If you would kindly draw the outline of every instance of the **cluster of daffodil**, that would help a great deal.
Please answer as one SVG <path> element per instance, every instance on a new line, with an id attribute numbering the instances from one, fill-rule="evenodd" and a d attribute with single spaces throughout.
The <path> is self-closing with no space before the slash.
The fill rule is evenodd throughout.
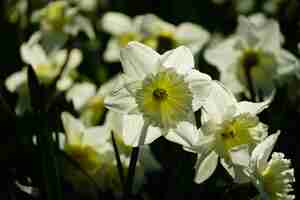
<path id="1" fill-rule="evenodd" d="M 271 104 L 272 96 L 265 101 L 257 103 L 245 101 L 237 101 L 232 92 L 221 83 L 214 81 L 207 75 L 196 70 L 192 53 L 188 48 L 182 46 L 161 55 L 149 47 L 137 42 L 131 42 L 121 50 L 121 61 L 124 73 L 124 81 L 122 86 L 118 86 L 113 93 L 105 98 L 104 102 L 107 108 L 122 114 L 124 124 L 122 133 L 125 144 L 132 146 L 140 146 L 148 144 L 162 136 L 171 141 L 182 145 L 184 149 L 197 154 L 198 158 L 195 167 L 195 183 L 201 183 L 210 177 L 217 167 L 219 158 L 223 166 L 236 182 L 240 183 L 251 182 L 256 186 L 260 194 L 259 199 L 295 199 L 294 195 L 289 193 L 293 191 L 291 185 L 295 180 L 293 170 L 290 165 L 290 160 L 284 158 L 284 153 L 273 153 L 271 159 L 268 164 L 268 158 L 280 132 L 268 136 L 268 126 L 260 121 L 257 115 Z M 195 124 L 194 112 L 200 109 L 202 113 L 201 122 L 202 126 L 198 129 Z"/>
<path id="2" fill-rule="evenodd" d="M 287 82 L 290 76 L 300 76 L 298 58 L 283 48 L 284 38 L 277 21 L 269 19 L 262 14 L 256 14 L 249 17 L 239 16 L 236 32 L 226 38 L 216 38 L 199 25 L 188 22 L 181 23 L 177 26 L 167 22 L 152 14 L 139 15 L 132 18 L 121 13 L 109 12 L 104 14 L 97 25 L 102 30 L 112 35 L 103 54 L 103 59 L 107 62 L 121 62 L 123 71 L 104 83 L 100 87 L 88 79 L 81 79 L 78 68 L 84 58 L 83 54 L 79 48 L 66 48 L 66 44 L 82 32 L 92 41 L 97 37 L 92 23 L 82 12 L 94 12 L 100 3 L 96 0 L 59 0 L 51 2 L 41 9 L 34 11 L 31 17 L 31 22 L 39 24 L 39 28 L 20 48 L 21 57 L 26 66 L 6 79 L 5 83 L 8 90 L 18 94 L 16 113 L 21 115 L 30 108 L 30 97 L 27 82 L 27 67 L 31 66 L 40 82 L 46 87 L 55 84 L 56 90 L 65 93 L 65 99 L 73 105 L 74 116 L 65 110 L 60 114 L 64 130 L 59 134 L 60 148 L 86 172 L 101 189 L 122 192 L 122 182 L 118 165 L 114 140 L 118 146 L 120 160 L 126 174 L 130 165 L 132 148 L 140 147 L 141 152 L 136 167 L 135 190 L 145 182 L 145 175 L 148 171 L 161 169 L 160 165 L 152 154 L 148 145 L 161 136 L 170 141 L 181 145 L 184 150 L 197 155 L 194 181 L 199 184 L 205 181 L 214 173 L 219 161 L 236 183 L 252 183 L 259 193 L 256 199 L 273 200 L 294 200 L 292 184 L 295 180 L 291 162 L 283 153 L 271 153 L 280 133 L 268 134 L 268 125 L 260 121 L 258 114 L 270 106 L 277 85 Z M 209 75 L 201 72 L 195 66 L 194 56 L 204 48 L 204 59 L 220 71 L 220 82 L 212 79 Z M 79 190 L 84 188 L 86 176 L 66 162 L 64 166 L 64 177 L 68 180 Z M 241 12 L 246 12 L 256 1 L 233 1 Z M 257 102 L 240 101 L 241 93 Z M 23 1 L 19 6 L 23 13 L 28 4 Z M 196 119 L 195 111 L 200 111 L 202 119 Z M 201 121 L 201 126 L 197 128 L 197 121 Z M 215 0 L 216 4 L 225 2 Z"/>

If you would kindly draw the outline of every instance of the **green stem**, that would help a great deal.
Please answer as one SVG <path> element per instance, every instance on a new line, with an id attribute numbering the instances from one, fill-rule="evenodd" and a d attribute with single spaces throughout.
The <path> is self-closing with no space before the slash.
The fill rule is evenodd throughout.
<path id="1" fill-rule="evenodd" d="M 132 188 L 134 181 L 135 172 L 136 166 L 137 163 L 140 150 L 140 148 L 139 146 L 144 144 L 149 124 L 145 120 L 143 127 L 141 131 L 141 134 L 138 145 L 137 147 L 133 147 L 131 154 L 130 162 L 128 172 L 124 195 L 124 200 L 129 200 L 132 193 Z"/>
<path id="2" fill-rule="evenodd" d="M 113 132 L 111 132 L 111 136 L 114 149 L 115 156 L 117 161 L 118 172 L 120 177 L 120 181 L 123 187 L 124 193 L 125 191 L 125 182 L 124 171 L 120 157 L 119 151 L 115 140 Z"/>

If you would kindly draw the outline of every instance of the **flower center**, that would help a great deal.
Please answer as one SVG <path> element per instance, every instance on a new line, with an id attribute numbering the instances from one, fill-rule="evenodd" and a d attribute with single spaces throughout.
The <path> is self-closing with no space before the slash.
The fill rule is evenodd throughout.
<path id="1" fill-rule="evenodd" d="M 246 144 L 250 144 L 255 142 L 250 132 L 250 129 L 255 127 L 259 124 L 258 118 L 247 113 L 238 116 L 230 120 L 225 121 L 221 124 L 221 128 L 219 130 L 219 137 L 220 145 L 218 145 L 219 153 L 220 153 L 224 156 L 227 156 L 227 153 L 230 149 L 239 145 Z"/>
<path id="2" fill-rule="evenodd" d="M 164 89 L 158 88 L 153 91 L 153 96 L 157 101 L 161 101 L 166 99 L 168 96 L 167 91 Z"/>
<path id="3" fill-rule="evenodd" d="M 137 91 L 136 96 L 136 100 L 138 107 L 140 111 L 146 119 L 150 121 L 153 125 L 168 129 L 168 128 L 175 127 L 179 121 L 187 120 L 189 114 L 192 109 L 192 94 L 187 83 L 184 81 L 184 76 L 177 74 L 173 69 L 167 69 L 167 70 L 160 72 L 155 75 L 152 74 L 147 76 L 143 81 L 142 88 Z"/>
<path id="4" fill-rule="evenodd" d="M 259 57 L 258 53 L 252 50 L 250 50 L 245 52 L 242 58 L 242 66 L 244 66 L 246 68 L 251 68 L 258 65 L 259 63 Z"/>

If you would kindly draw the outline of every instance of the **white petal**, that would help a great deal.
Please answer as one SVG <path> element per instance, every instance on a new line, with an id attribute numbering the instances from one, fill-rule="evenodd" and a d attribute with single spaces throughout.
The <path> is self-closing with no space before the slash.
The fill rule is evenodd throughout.
<path id="1" fill-rule="evenodd" d="M 125 144 L 126 144 L 130 146 L 140 146 L 145 144 L 149 144 L 162 135 L 162 134 L 159 128 L 157 127 L 150 126 L 146 125 L 142 115 L 124 115 L 123 122 L 123 133 L 122 133 Z M 148 129 L 147 127 L 143 126 L 148 126 Z"/>
<path id="2" fill-rule="evenodd" d="M 57 85 L 56 86 L 59 91 L 65 91 L 69 89 L 72 85 L 73 83 L 73 79 L 70 77 L 65 76 L 65 77 L 60 78 L 57 82 Z"/>
<path id="3" fill-rule="evenodd" d="M 241 38 L 243 43 L 245 40 L 246 44 L 242 44 L 247 46 L 243 46 L 243 48 L 253 47 L 257 44 L 259 40 L 257 32 L 257 28 L 254 23 L 253 23 L 247 18 L 243 16 L 240 16 L 238 19 L 238 24 L 237 33 Z"/>
<path id="4" fill-rule="evenodd" d="M 263 111 L 264 109 L 268 108 L 271 103 L 272 102 L 274 97 L 274 92 L 268 99 L 262 102 L 257 103 L 245 101 L 242 101 L 237 104 L 238 113 L 249 113 L 253 115 L 256 115 Z"/>
<path id="5" fill-rule="evenodd" d="M 97 91 L 97 95 L 100 96 L 105 96 L 109 94 L 116 88 L 121 88 L 124 83 L 124 79 L 123 79 L 121 74 L 118 74 L 116 75 L 101 85 L 99 90 Z"/>
<path id="6" fill-rule="evenodd" d="M 267 52 L 272 53 L 274 53 L 275 56 L 278 56 L 280 52 L 281 48 L 282 35 L 280 31 L 279 24 L 274 20 L 268 20 L 268 24 L 267 22 L 260 32 L 261 37 L 260 40 L 259 47 L 260 47 Z"/>
<path id="7" fill-rule="evenodd" d="M 80 15 L 77 15 L 74 19 L 74 21 L 79 28 L 81 30 L 85 33 L 90 40 L 94 40 L 96 37 L 94 29 L 92 24 L 90 20 L 87 18 Z"/>
<path id="8" fill-rule="evenodd" d="M 142 80 L 147 74 L 151 73 L 155 73 L 158 71 L 159 63 L 158 63 L 160 55 L 152 49 L 138 42 L 130 42 L 126 47 L 122 49 L 120 55 L 122 66 L 124 71 L 128 76 L 133 77 L 138 80 Z"/>
<path id="9" fill-rule="evenodd" d="M 188 74 L 184 80 L 188 82 L 190 88 L 193 95 L 193 111 L 195 111 L 199 109 L 201 107 L 208 97 L 210 93 L 211 89 L 211 79 L 209 75 L 202 73 L 196 70 L 191 70 Z"/>
<path id="10" fill-rule="evenodd" d="M 10 92 L 14 92 L 20 88 L 20 86 L 21 86 L 27 82 L 27 70 L 23 70 L 12 74 L 6 79 L 5 83 L 6 87 Z"/>
<path id="11" fill-rule="evenodd" d="M 93 127 L 86 129 L 84 135 L 82 144 L 89 145 L 96 148 L 101 148 L 102 145 L 104 145 L 104 143 L 108 142 L 109 138 L 110 140 L 111 135 L 110 131 L 108 131 L 107 127 L 103 126 L 95 126 L 97 127 Z"/>
<path id="12" fill-rule="evenodd" d="M 279 136 L 280 132 L 278 130 L 278 132 L 267 137 L 266 139 L 256 146 L 251 155 L 251 168 L 256 168 L 261 172 L 265 168 L 267 164 L 267 160 L 270 155 Z"/>
<path id="13" fill-rule="evenodd" d="M 184 45 L 188 47 L 194 54 L 198 52 L 209 39 L 210 35 L 209 33 L 200 26 L 199 25 L 187 22 L 179 25 L 176 31 L 175 36 L 176 40 L 182 45 Z"/>
<path id="14" fill-rule="evenodd" d="M 46 54 L 41 46 L 37 44 L 30 46 L 32 45 L 27 45 L 26 43 L 21 46 L 20 51 L 21 57 L 24 62 L 33 66 L 34 67 L 40 64 L 46 64 L 48 63 L 48 59 Z"/>
<path id="15" fill-rule="evenodd" d="M 237 75 L 236 77 L 235 68 L 238 66 L 233 65 L 230 70 L 228 67 L 228 70 L 230 71 L 222 72 L 221 73 L 220 81 L 227 87 L 233 92 L 231 93 L 238 94 L 242 92 L 247 91 L 247 90 L 243 84 L 239 81 Z"/>
<path id="16" fill-rule="evenodd" d="M 108 41 L 106 49 L 103 55 L 104 60 L 107 62 L 116 62 L 120 60 L 120 47 L 117 39 L 113 38 L 112 38 Z"/>
<path id="17" fill-rule="evenodd" d="M 107 126 L 109 130 L 113 131 L 115 135 L 116 134 L 120 135 L 122 134 L 123 126 L 123 115 L 119 113 L 115 112 L 111 110 L 109 110 L 106 116 L 105 121 L 105 126 Z"/>
<path id="18" fill-rule="evenodd" d="M 222 121 L 225 118 L 230 114 L 235 111 L 236 105 L 237 107 L 237 102 L 235 98 L 232 93 L 219 82 L 215 81 L 211 83 L 210 93 L 209 96 L 206 100 L 206 101 L 203 105 L 202 119 L 205 121 L 211 120 L 209 119 L 215 120 L 218 122 Z"/>
<path id="19" fill-rule="evenodd" d="M 182 145 L 187 147 L 192 146 L 198 141 L 199 134 L 196 126 L 189 122 L 187 122 L 183 121 L 178 124 L 176 129 L 169 131 L 165 137 L 167 139 L 171 141 Z"/>
<path id="20" fill-rule="evenodd" d="M 204 57 L 207 62 L 217 67 L 220 72 L 223 72 L 228 70 L 237 60 L 240 55 L 239 51 L 238 51 L 234 48 L 237 42 L 237 38 L 236 37 L 232 37 L 208 49 L 204 52 Z"/>
<path id="21" fill-rule="evenodd" d="M 197 162 L 195 166 L 196 172 L 195 176 L 194 181 L 199 184 L 203 182 L 209 178 L 212 175 L 216 168 L 218 163 L 218 156 L 216 152 L 215 151 L 211 151 L 208 155 L 206 154 L 204 154 L 198 155 L 198 158 Z"/>
<path id="22" fill-rule="evenodd" d="M 84 82 L 84 83 L 75 84 L 67 93 L 66 95 L 66 99 L 69 101 L 72 101 L 73 104 L 75 109 L 78 111 L 83 107 L 88 100 L 90 98 L 96 94 L 96 86 L 93 84 L 88 82 Z"/>
<path id="23" fill-rule="evenodd" d="M 230 157 L 232 161 L 235 165 L 239 165 L 241 166 L 248 167 L 249 165 L 250 160 L 249 145 L 240 145 L 238 146 L 233 148 L 229 150 Z"/>
<path id="24" fill-rule="evenodd" d="M 101 21 L 101 25 L 104 30 L 114 35 L 120 35 L 126 32 L 130 32 L 132 27 L 131 27 L 132 25 L 130 17 L 127 16 L 121 13 L 113 12 L 107 12 L 103 17 Z"/>
<path id="25" fill-rule="evenodd" d="M 61 117 L 63 125 L 66 135 L 66 141 L 68 144 L 79 145 L 82 143 L 82 140 L 85 128 L 81 121 L 75 118 L 70 114 L 66 112 L 61 113 Z"/>
<path id="26" fill-rule="evenodd" d="M 187 48 L 183 46 L 180 46 L 173 50 L 168 51 L 163 54 L 160 60 L 161 60 L 161 64 L 163 67 L 170 68 L 174 68 L 178 73 L 185 74 L 194 68 L 195 66 L 193 55 L 191 51 Z"/>
<path id="27" fill-rule="evenodd" d="M 236 178 L 236 174 L 234 173 L 236 173 L 232 164 L 233 163 L 231 163 L 227 161 L 223 158 L 220 159 L 222 165 L 227 172 L 228 172 L 230 176 L 234 179 Z"/>
<path id="28" fill-rule="evenodd" d="M 128 89 L 123 86 L 124 87 L 116 88 L 110 95 L 109 93 L 106 97 L 105 95 L 104 103 L 107 108 L 116 112 L 122 113 L 124 114 L 132 112 L 134 110 L 136 110 L 137 106 L 136 101 L 135 103 L 135 98 L 129 93 Z"/>
<path id="29" fill-rule="evenodd" d="M 69 58 L 66 66 L 67 71 L 69 71 L 71 69 L 77 68 L 80 64 L 82 61 L 83 57 L 82 52 L 78 49 L 72 49 L 70 52 Z"/>

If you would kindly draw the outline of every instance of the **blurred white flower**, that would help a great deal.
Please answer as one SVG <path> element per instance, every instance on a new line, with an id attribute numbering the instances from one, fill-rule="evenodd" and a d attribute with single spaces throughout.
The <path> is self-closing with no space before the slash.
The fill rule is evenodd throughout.
<path id="1" fill-rule="evenodd" d="M 39 42 L 37 35 L 34 34 L 27 43 L 22 44 L 20 50 L 21 57 L 24 63 L 32 66 L 36 74 L 39 79 L 43 84 L 47 85 L 51 84 L 54 79 L 58 76 L 66 62 L 66 65 L 62 72 L 61 76 L 57 83 L 57 89 L 63 91 L 68 89 L 73 83 L 74 76 L 76 75 L 76 69 L 81 62 L 82 58 L 82 52 L 78 49 L 72 49 L 69 56 L 67 56 L 67 50 L 60 50 L 51 52 L 47 54 L 43 48 L 38 42 Z M 27 67 L 25 67 L 19 71 L 12 74 L 6 79 L 5 84 L 7 88 L 10 92 L 18 92 L 20 96 L 19 100 L 17 107 L 17 113 L 22 114 L 22 112 L 26 110 L 26 106 L 29 102 L 26 96 L 28 96 L 27 91 Z M 66 61 L 67 57 L 69 59 Z"/>
<path id="2" fill-rule="evenodd" d="M 111 190 L 117 193 L 122 192 L 122 187 L 116 161 L 114 149 L 112 142 L 111 135 L 113 132 L 118 149 L 123 169 L 124 169 L 124 176 L 127 173 L 130 159 L 131 147 L 124 144 L 120 133 L 119 132 L 122 126 L 122 115 L 111 111 L 109 111 L 106 117 L 104 125 L 87 128 L 80 120 L 65 112 L 61 115 L 65 132 L 65 134 L 60 137 L 61 148 L 75 161 L 80 165 L 82 169 L 86 171 L 103 190 Z M 134 187 L 135 191 L 146 182 L 144 175 L 147 171 L 157 170 L 160 169 L 160 165 L 153 156 L 149 148 L 143 148 L 141 154 L 140 158 L 137 164 L 137 174 Z M 68 171 L 70 168 L 66 168 L 65 173 L 66 177 L 79 189 L 83 189 L 81 173 L 76 174 L 74 170 Z"/>
<path id="3" fill-rule="evenodd" d="M 284 3 L 288 2 L 288 0 L 266 0 L 263 4 L 263 10 L 268 13 L 274 15 L 278 14 L 278 11 L 279 13 L 281 7 L 282 7 Z"/>
<path id="4" fill-rule="evenodd" d="M 109 41 L 104 55 L 104 59 L 109 62 L 119 61 L 120 55 L 120 48 L 124 47 L 131 41 L 137 41 L 149 46 L 163 53 L 167 50 L 169 50 L 181 45 L 185 45 L 191 49 L 193 53 L 197 53 L 209 39 L 210 34 L 200 26 L 195 24 L 186 22 L 181 24 L 177 27 L 176 26 L 164 21 L 156 16 L 152 14 L 139 15 L 132 19 L 122 13 L 110 12 L 104 15 L 101 21 L 101 26 L 103 30 L 113 35 L 113 36 Z"/>
<path id="5" fill-rule="evenodd" d="M 283 41 L 283 37 L 279 29 L 279 24 L 273 20 L 268 20 L 261 15 L 256 15 L 248 18 L 239 17 L 239 22 L 236 34 L 233 35 L 219 44 L 212 47 L 205 52 L 205 59 L 211 64 L 216 66 L 221 73 L 221 81 L 235 93 L 243 92 L 247 92 L 249 87 L 246 74 L 250 74 L 255 92 L 265 97 L 269 95 L 273 90 L 275 81 L 281 82 L 285 80 L 286 76 L 294 73 L 299 67 L 297 59 L 289 52 L 281 48 Z"/>
<path id="6" fill-rule="evenodd" d="M 36 23 L 40 23 L 42 32 L 46 32 L 45 37 L 53 36 L 53 39 L 60 37 L 65 37 L 69 35 L 76 36 L 82 30 L 91 40 L 95 40 L 95 33 L 92 25 L 88 18 L 85 17 L 79 13 L 78 8 L 72 7 L 68 2 L 63 0 L 58 1 L 50 2 L 47 6 L 39 10 L 34 12 L 32 16 L 32 22 Z M 52 34 L 46 34 L 50 32 Z"/>
<path id="7" fill-rule="evenodd" d="M 189 49 L 182 46 L 177 48 L 162 55 L 159 54 L 149 47 L 137 42 L 130 42 L 127 47 L 121 50 L 121 61 L 124 72 L 124 85 L 118 88 L 109 96 L 105 98 L 105 104 L 107 108 L 123 114 L 124 125 L 122 133 L 124 138 L 124 142 L 131 146 L 137 146 L 150 143 L 162 135 L 172 141 L 185 145 L 189 145 L 193 139 L 193 130 L 189 133 L 182 133 L 181 130 L 190 123 L 194 123 L 194 111 L 198 110 L 209 93 L 211 78 L 207 75 L 200 72 L 194 69 L 194 61 L 193 56 Z"/>
<path id="8" fill-rule="evenodd" d="M 294 169 L 291 168 L 291 161 L 288 159 L 286 159 L 284 154 L 275 152 L 271 156 L 271 158 L 268 162 L 268 159 L 280 133 L 276 133 L 269 136 L 261 143 L 254 149 L 251 156 L 250 167 L 246 169 L 249 177 L 259 192 L 257 199 L 280 200 L 291 200 L 295 199 L 295 195 L 289 194 L 293 192 L 292 184 L 295 182 Z"/>
<path id="9" fill-rule="evenodd" d="M 68 101 L 72 101 L 75 109 L 80 113 L 80 117 L 84 124 L 89 126 L 92 125 L 96 125 L 99 121 L 104 113 L 104 98 L 112 92 L 114 88 L 120 86 L 123 80 L 120 76 L 121 75 L 117 75 L 106 82 L 96 91 L 96 87 L 93 83 L 87 82 L 77 83 L 73 85 L 71 89 L 67 91 L 66 98 Z"/>
<path id="10" fill-rule="evenodd" d="M 241 14 L 245 14 L 251 12 L 254 8 L 256 4 L 256 0 L 211 0 L 214 4 L 221 5 L 228 3 L 232 4 L 235 11 Z"/>
<path id="11" fill-rule="evenodd" d="M 191 147 L 186 148 L 186 150 L 198 153 L 198 159 L 195 167 L 196 171 L 195 180 L 196 183 L 201 183 L 210 177 L 217 167 L 219 157 L 223 166 L 234 179 L 237 182 L 243 182 L 247 181 L 244 174 L 242 172 L 242 166 L 247 166 L 249 162 L 250 154 L 256 144 L 262 141 L 267 135 L 267 126 L 259 121 L 258 117 L 256 115 L 269 106 L 271 99 L 260 103 L 254 103 L 245 101 L 237 102 L 232 93 L 219 83 L 215 82 L 213 87 L 211 87 L 211 92 L 207 100 L 203 105 L 202 114 L 202 126 L 199 131 L 198 141 Z"/>

